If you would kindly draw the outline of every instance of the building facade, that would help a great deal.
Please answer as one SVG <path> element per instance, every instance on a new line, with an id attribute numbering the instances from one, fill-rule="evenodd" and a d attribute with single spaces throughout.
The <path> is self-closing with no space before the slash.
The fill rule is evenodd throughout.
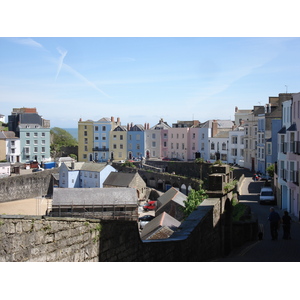
<path id="1" fill-rule="evenodd" d="M 51 160 L 50 151 L 50 121 L 44 119 L 37 113 L 36 108 L 14 108 L 11 114 L 8 118 L 9 130 L 15 132 L 16 136 L 20 138 L 20 162 L 24 163 L 29 161 L 46 162 Z"/>

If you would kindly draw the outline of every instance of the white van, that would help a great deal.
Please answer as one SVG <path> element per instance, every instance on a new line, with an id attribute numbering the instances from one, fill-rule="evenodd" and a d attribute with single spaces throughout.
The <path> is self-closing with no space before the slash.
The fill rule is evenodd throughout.
<path id="1" fill-rule="evenodd" d="M 263 187 L 261 190 L 259 198 L 259 204 L 270 202 L 268 203 L 275 203 L 275 197 L 273 191 L 271 187 Z"/>

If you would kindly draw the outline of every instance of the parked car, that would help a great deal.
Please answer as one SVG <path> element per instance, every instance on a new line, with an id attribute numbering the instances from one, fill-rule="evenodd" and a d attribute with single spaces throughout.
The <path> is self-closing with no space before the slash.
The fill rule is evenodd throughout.
<path id="1" fill-rule="evenodd" d="M 140 229 L 143 229 L 147 223 L 148 224 L 152 219 L 156 218 L 154 216 L 150 215 L 145 215 L 139 218 L 140 225 Z"/>
<path id="2" fill-rule="evenodd" d="M 150 215 L 145 215 L 141 217 L 139 217 L 139 221 L 150 221 L 155 218 L 154 216 Z"/>
<path id="3" fill-rule="evenodd" d="M 261 190 L 259 198 L 259 204 L 266 203 L 275 203 L 275 197 L 273 191 L 271 187 L 263 187 Z"/>
<path id="4" fill-rule="evenodd" d="M 146 211 L 151 210 L 155 210 L 157 205 L 157 201 L 148 201 L 143 207 L 144 210 Z"/>

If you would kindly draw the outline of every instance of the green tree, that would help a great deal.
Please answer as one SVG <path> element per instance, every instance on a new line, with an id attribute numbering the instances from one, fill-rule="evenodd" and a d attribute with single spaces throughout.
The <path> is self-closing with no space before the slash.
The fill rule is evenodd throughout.
<path id="1" fill-rule="evenodd" d="M 268 173 L 268 174 L 272 179 L 274 177 L 275 167 L 275 165 L 273 164 L 271 165 L 266 169 Z"/>
<path id="2" fill-rule="evenodd" d="M 197 190 L 192 189 L 189 194 L 187 198 L 184 202 L 185 207 L 184 210 L 185 217 L 189 216 L 189 214 L 193 212 L 207 197 L 206 191 L 200 186 L 200 188 L 201 189 Z"/>
<path id="3" fill-rule="evenodd" d="M 58 127 L 53 127 L 50 132 L 51 136 L 51 146 L 50 144 L 51 153 L 52 157 L 56 157 L 61 155 L 62 146 L 63 147 L 71 147 L 78 146 L 78 142 L 77 141 L 70 133 L 63 129 Z"/>

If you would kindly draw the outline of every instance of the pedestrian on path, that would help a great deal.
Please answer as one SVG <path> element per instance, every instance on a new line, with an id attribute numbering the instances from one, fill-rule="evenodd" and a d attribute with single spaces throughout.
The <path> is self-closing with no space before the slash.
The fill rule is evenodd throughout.
<path id="1" fill-rule="evenodd" d="M 290 234 L 291 218 L 286 210 L 285 212 L 284 210 L 284 214 L 282 218 L 282 222 L 283 232 L 284 232 L 283 235 L 283 239 L 291 239 Z"/>
<path id="2" fill-rule="evenodd" d="M 275 210 L 274 207 L 271 207 L 270 209 L 270 213 L 268 219 L 270 223 L 270 228 L 272 240 L 276 240 L 278 237 L 278 230 L 281 219 L 279 215 Z"/>

